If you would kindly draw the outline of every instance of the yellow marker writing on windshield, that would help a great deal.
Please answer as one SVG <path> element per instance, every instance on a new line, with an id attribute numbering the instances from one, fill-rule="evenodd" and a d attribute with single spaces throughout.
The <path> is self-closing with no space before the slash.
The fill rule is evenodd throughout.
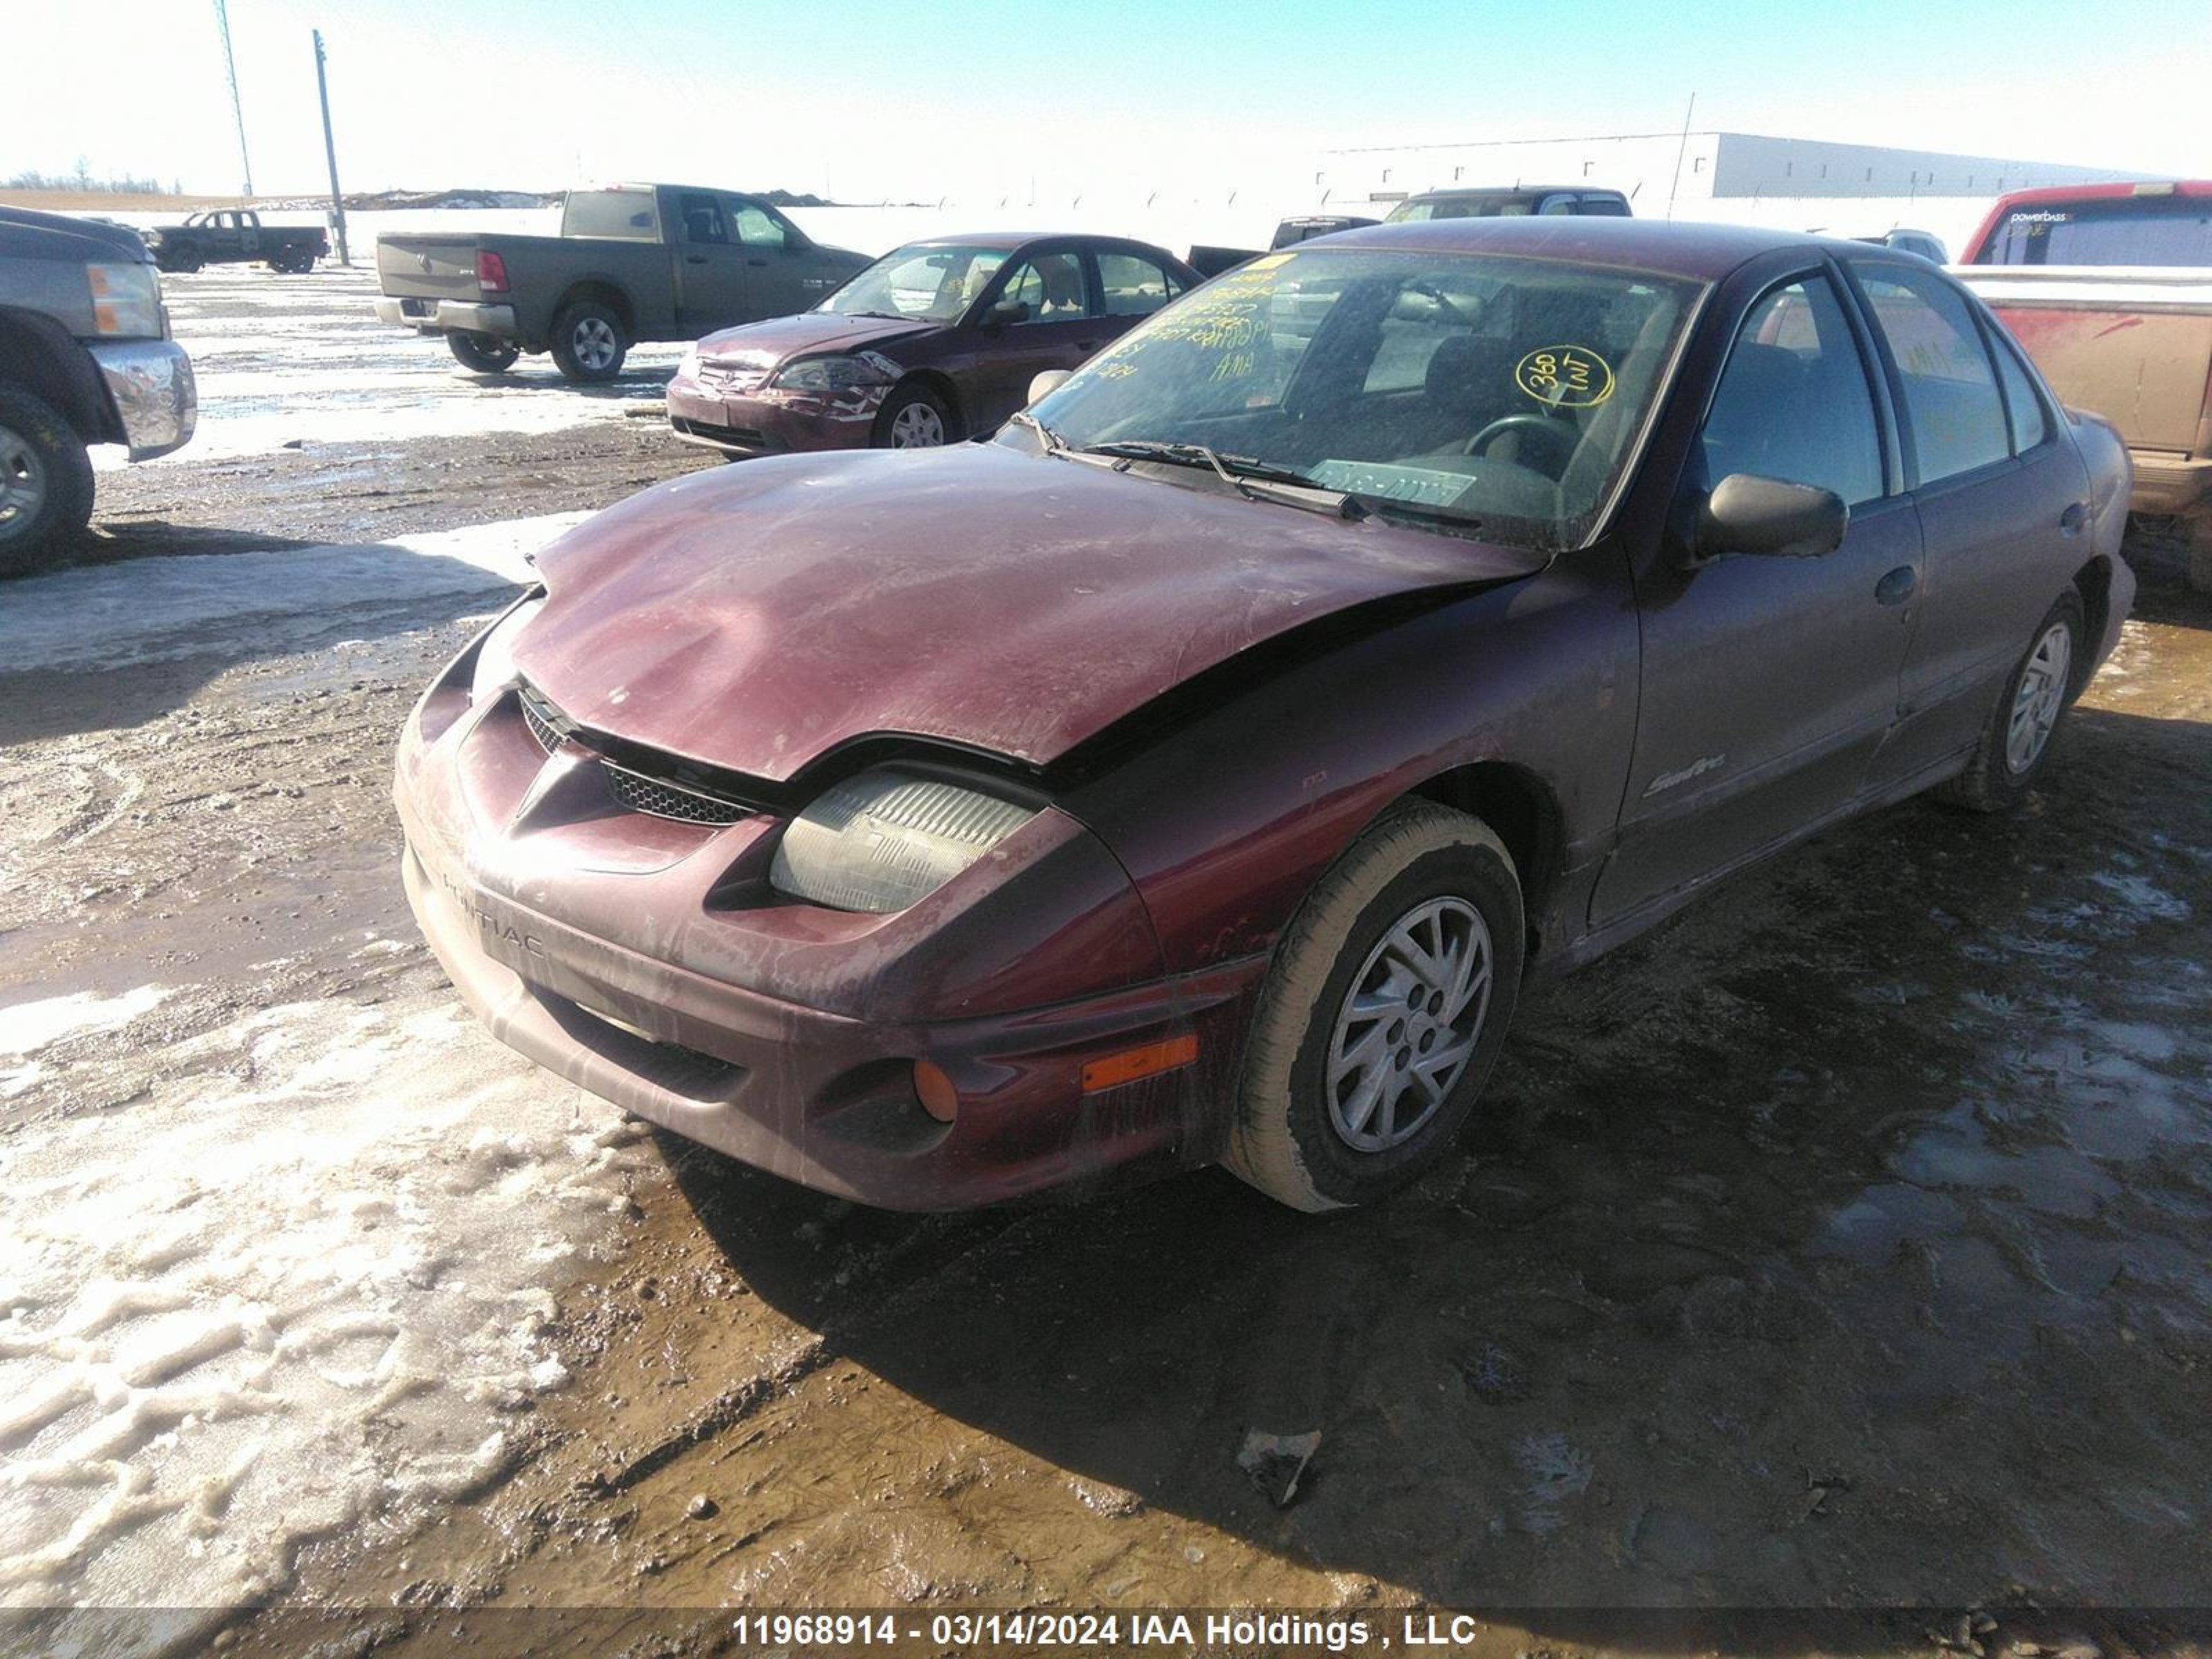
<path id="1" fill-rule="evenodd" d="M 1592 407 L 1606 402 L 1615 391 L 1615 378 L 1608 362 L 1593 350 L 1576 344 L 1542 347 L 1526 355 L 1515 368 L 1515 380 L 1525 394 L 1551 408 Z"/>

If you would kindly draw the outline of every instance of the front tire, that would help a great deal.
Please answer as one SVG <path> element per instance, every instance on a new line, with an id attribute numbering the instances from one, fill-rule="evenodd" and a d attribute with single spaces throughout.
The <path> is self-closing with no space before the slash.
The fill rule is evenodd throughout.
<path id="1" fill-rule="evenodd" d="M 476 374 L 500 374 L 510 369 L 520 358 L 520 348 L 515 343 L 494 336 L 465 331 L 448 331 L 445 337 L 453 356 L 465 368 Z"/>
<path id="2" fill-rule="evenodd" d="M 61 416 L 41 398 L 14 386 L 0 385 L 0 577 L 32 574 L 56 562 L 68 542 L 80 534 L 89 522 L 94 501 L 94 477 L 88 450 Z"/>
<path id="3" fill-rule="evenodd" d="M 896 449 L 942 447 L 952 441 L 955 422 L 943 402 L 927 387 L 915 382 L 896 386 L 879 410 L 871 437 L 875 447 Z"/>
<path id="4" fill-rule="evenodd" d="M 592 301 L 580 301 L 565 307 L 555 320 L 551 351 L 560 374 L 572 381 L 582 384 L 603 384 L 615 380 L 620 373 L 630 343 L 619 318 L 606 306 Z"/>
<path id="5" fill-rule="evenodd" d="M 1313 1212 L 1374 1201 L 1415 1179 L 1446 1153 L 1469 1115 L 1502 1048 L 1516 1006 L 1524 954 L 1523 908 L 1516 869 L 1503 842 L 1480 819 L 1431 803 L 1414 800 L 1393 808 L 1358 839 L 1310 893 L 1278 946 L 1248 1041 L 1225 1166 L 1251 1185 L 1290 1206 Z"/>
<path id="6" fill-rule="evenodd" d="M 165 249 L 159 263 L 161 269 L 167 272 L 189 274 L 199 271 L 204 264 L 203 252 L 195 243 L 186 240 L 175 243 Z"/>
<path id="7" fill-rule="evenodd" d="M 2079 592 L 2069 586 L 2034 629 L 2026 652 L 2007 679 L 1967 769 L 1943 787 L 1942 797 L 1954 805 L 1985 814 L 2008 811 L 2019 804 L 2045 769 L 2059 724 L 2086 680 L 2085 613 Z"/>

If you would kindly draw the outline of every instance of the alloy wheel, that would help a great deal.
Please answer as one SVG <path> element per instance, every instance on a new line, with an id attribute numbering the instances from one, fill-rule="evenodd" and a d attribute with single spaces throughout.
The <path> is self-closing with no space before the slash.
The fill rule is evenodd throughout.
<path id="1" fill-rule="evenodd" d="M 36 518 L 45 503 L 47 491 L 46 471 L 40 457 L 27 440 L 13 430 L 0 426 L 0 535 Z"/>
<path id="2" fill-rule="evenodd" d="M 1326 1060 L 1326 1085 L 1330 1125 L 1345 1145 L 1359 1152 L 1380 1152 L 1401 1146 L 1420 1132 L 1443 1106 L 1477 1047 L 1490 1001 L 1494 957 L 1489 931 L 1479 910 L 1464 900 L 1447 896 L 1425 901 L 1400 919 L 1375 945 L 1352 982 L 1336 1018 Z"/>
<path id="3" fill-rule="evenodd" d="M 2069 686 L 2073 641 L 2071 628 L 2063 620 L 2053 623 L 2039 640 L 2021 673 L 2008 719 L 2005 751 L 2008 768 L 2015 776 L 2026 774 L 2039 758 L 2064 708 Z"/>
<path id="4" fill-rule="evenodd" d="M 892 420 L 890 429 L 891 447 L 896 448 L 942 446 L 946 440 L 943 418 L 934 407 L 926 403 L 915 402 L 899 410 Z"/>
<path id="5" fill-rule="evenodd" d="M 607 368 L 614 362 L 618 354 L 619 343 L 612 328 L 602 319 L 592 317 L 580 320 L 573 329 L 572 342 L 576 359 L 586 368 L 595 372 Z"/>

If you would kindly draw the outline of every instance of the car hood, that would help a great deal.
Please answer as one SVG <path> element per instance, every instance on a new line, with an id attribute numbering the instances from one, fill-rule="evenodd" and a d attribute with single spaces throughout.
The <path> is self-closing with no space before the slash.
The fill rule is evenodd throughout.
<path id="1" fill-rule="evenodd" d="M 763 368 L 799 355 L 878 347 L 891 340 L 928 331 L 939 325 L 933 323 L 811 311 L 720 331 L 702 338 L 696 349 L 703 359 L 736 360 Z"/>
<path id="2" fill-rule="evenodd" d="M 538 557 L 548 601 L 516 641 L 522 673 L 569 717 L 601 732 L 720 768 L 781 781 L 846 739 L 882 732 L 927 735 L 1042 766 L 1187 679 L 1263 641 L 1346 607 L 1422 589 L 1468 587 L 1528 574 L 1537 562 L 1530 553 L 1370 520 L 1356 523 L 991 445 L 774 459 L 692 474 L 653 488 L 568 532 Z"/>

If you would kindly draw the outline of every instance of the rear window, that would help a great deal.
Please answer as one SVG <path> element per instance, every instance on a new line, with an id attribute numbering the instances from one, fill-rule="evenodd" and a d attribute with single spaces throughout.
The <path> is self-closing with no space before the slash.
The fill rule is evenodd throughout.
<path id="1" fill-rule="evenodd" d="M 564 236 L 655 241 L 661 238 L 655 194 L 651 191 L 570 191 L 566 198 L 561 234 Z"/>
<path id="2" fill-rule="evenodd" d="M 2085 202 L 2017 209 L 2005 215 L 1977 258 L 1978 264 L 2002 265 L 2212 267 L 2212 198 L 2172 196 Z"/>

